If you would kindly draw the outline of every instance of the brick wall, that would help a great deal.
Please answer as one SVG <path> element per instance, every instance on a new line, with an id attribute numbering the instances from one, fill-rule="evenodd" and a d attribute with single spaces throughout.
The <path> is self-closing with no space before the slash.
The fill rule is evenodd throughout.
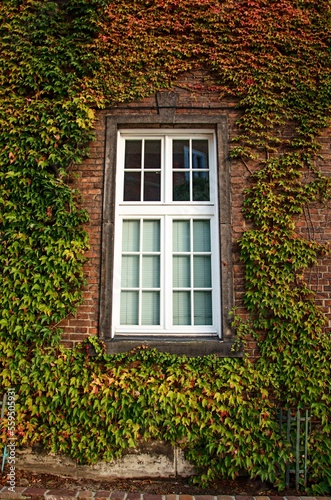
<path id="1" fill-rule="evenodd" d="M 73 186 L 82 193 L 82 205 L 90 214 L 90 221 L 86 226 L 90 239 L 90 248 L 86 255 L 88 259 L 85 265 L 85 272 L 88 283 L 84 291 L 84 303 L 79 307 L 75 316 L 70 316 L 60 324 L 63 329 L 63 343 L 70 347 L 90 335 L 98 334 L 100 275 L 103 180 L 103 174 L 105 157 L 105 130 L 106 116 L 111 114 L 138 115 L 143 111 L 154 115 L 158 113 L 156 96 L 153 95 L 138 102 L 118 106 L 96 113 L 95 140 L 91 143 L 89 156 L 82 164 L 71 169 L 74 176 Z M 236 101 L 228 99 L 220 99 L 217 85 L 207 73 L 200 71 L 193 74 L 187 74 L 177 81 L 172 90 L 177 94 L 176 113 L 185 114 L 226 115 L 228 122 L 229 145 L 231 149 L 231 139 L 238 134 L 236 122 L 240 115 L 240 110 L 236 109 Z M 242 305 L 242 297 L 244 293 L 244 284 L 243 267 L 239 260 L 237 241 L 243 231 L 250 226 L 241 213 L 244 189 L 248 187 L 250 182 L 250 171 L 254 170 L 254 165 L 246 165 L 238 160 L 233 160 L 230 165 L 231 205 L 234 285 L 234 294 L 235 304 L 242 315 L 247 315 Z M 331 220 L 329 207 L 314 206 L 305 211 L 305 217 L 297 221 L 299 230 L 308 237 L 312 237 L 326 243 L 331 237 Z M 318 292 L 318 302 L 331 320 L 331 258 L 323 258 L 309 274 L 309 278 L 312 288 Z M 322 153 L 325 159 L 318 162 L 325 173 L 331 175 L 330 137 L 326 131 L 322 138 Z M 247 344 L 252 356 L 258 354 L 253 340 Z"/>

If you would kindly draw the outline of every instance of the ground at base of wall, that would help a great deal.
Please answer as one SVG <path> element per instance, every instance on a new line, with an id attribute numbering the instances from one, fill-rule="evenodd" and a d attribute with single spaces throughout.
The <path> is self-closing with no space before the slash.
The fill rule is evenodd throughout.
<path id="1" fill-rule="evenodd" d="M 165 495 L 172 494 L 182 494 L 195 496 L 200 495 L 264 496 L 300 496 L 300 493 L 293 488 L 280 492 L 267 483 L 257 480 L 253 480 L 244 477 L 240 477 L 234 480 L 223 479 L 216 482 L 206 488 L 199 488 L 198 486 L 191 484 L 188 478 L 184 478 L 164 479 L 160 480 L 154 479 L 137 480 L 129 479 L 120 480 L 120 479 L 110 481 L 104 480 L 78 479 L 60 477 L 50 474 L 36 474 L 26 471 L 16 469 L 16 474 L 15 481 L 17 486 L 25 487 L 32 486 L 37 488 L 67 490 L 90 490 L 95 491 L 100 490 L 123 491 L 127 492 Z M 8 482 L 6 469 L 0 477 L 0 486 L 7 486 Z"/>

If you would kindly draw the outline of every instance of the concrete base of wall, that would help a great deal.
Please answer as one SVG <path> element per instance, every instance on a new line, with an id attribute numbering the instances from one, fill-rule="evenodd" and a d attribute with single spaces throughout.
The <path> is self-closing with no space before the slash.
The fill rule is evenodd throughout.
<path id="1" fill-rule="evenodd" d="M 35 473 L 45 473 L 52 474 L 64 477 L 96 479 L 101 478 L 110 480 L 117 479 L 167 478 L 182 477 L 187 477 L 194 474 L 194 469 L 192 465 L 186 461 L 182 450 L 176 447 L 173 447 L 166 443 L 157 442 L 143 444 L 137 448 L 126 451 L 122 458 L 111 462 L 99 462 L 93 466 L 77 465 L 75 461 L 65 456 L 48 453 L 37 452 L 30 449 L 20 450 L 16 450 L 16 466 L 18 469 L 29 470 Z"/>

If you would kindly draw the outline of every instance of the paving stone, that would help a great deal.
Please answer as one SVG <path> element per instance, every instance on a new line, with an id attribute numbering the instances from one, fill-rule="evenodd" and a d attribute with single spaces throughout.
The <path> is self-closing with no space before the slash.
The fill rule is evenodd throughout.
<path id="1" fill-rule="evenodd" d="M 13 487 L 14 491 L 8 489 L 10 488 L 7 487 L 3 487 L 5 488 L 0 489 L 0 498 L 1 500 L 10 499 L 14 500 L 24 499 L 23 492 L 24 492 L 26 488 L 24 487 Z"/>
<path id="2" fill-rule="evenodd" d="M 162 500 L 163 498 L 163 496 L 159 494 L 144 494 L 143 497 L 144 500 Z"/>
<path id="3" fill-rule="evenodd" d="M 217 498 L 217 500 L 234 500 L 235 497 L 234 496 L 226 495 L 218 495 Z"/>
<path id="4" fill-rule="evenodd" d="M 195 495 L 195 499 L 198 500 L 215 500 L 215 496 L 211 495 Z"/>
<path id="5" fill-rule="evenodd" d="M 49 490 L 44 496 L 45 500 L 75 500 L 77 497 L 78 493 L 77 489 L 76 491 L 70 490 Z"/>
<path id="6" fill-rule="evenodd" d="M 78 499 L 87 499 L 85 500 L 93 499 L 94 497 L 94 492 L 89 490 L 80 490 L 78 493 Z"/>
<path id="7" fill-rule="evenodd" d="M 40 498 L 43 499 L 44 499 L 44 494 L 49 490 L 47 490 L 43 488 L 31 487 L 32 486 L 28 487 L 27 487 L 24 492 L 24 496 L 35 500 Z"/>
<path id="8" fill-rule="evenodd" d="M 185 494 L 180 494 L 179 497 L 180 500 L 194 500 L 194 496 Z"/>
<path id="9" fill-rule="evenodd" d="M 168 500 L 177 500 L 177 494 L 169 494 L 165 496 L 165 499 Z"/>
<path id="10" fill-rule="evenodd" d="M 239 495 L 235 497 L 238 500 L 253 500 L 254 498 L 254 496 L 248 495 Z"/>
<path id="11" fill-rule="evenodd" d="M 100 490 L 95 493 L 95 499 L 100 500 L 108 500 L 110 498 L 111 492 L 108 490 Z"/>
<path id="12" fill-rule="evenodd" d="M 126 492 L 120 491 L 113 491 L 110 496 L 111 500 L 124 500 L 127 494 Z"/>
<path id="13" fill-rule="evenodd" d="M 139 493 L 135 493 L 129 492 L 127 495 L 126 500 L 141 500 L 142 495 Z"/>

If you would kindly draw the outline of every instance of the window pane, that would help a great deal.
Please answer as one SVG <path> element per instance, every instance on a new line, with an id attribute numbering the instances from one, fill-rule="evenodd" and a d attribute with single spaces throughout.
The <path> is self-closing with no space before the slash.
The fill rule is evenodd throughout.
<path id="1" fill-rule="evenodd" d="M 139 287 L 139 256 L 125 256 L 125 254 L 122 258 L 121 280 L 121 284 L 123 288 L 135 288 Z"/>
<path id="2" fill-rule="evenodd" d="M 125 161 L 124 168 L 127 169 L 140 169 L 141 167 L 141 161 L 142 141 L 140 140 L 126 140 L 125 147 Z"/>
<path id="3" fill-rule="evenodd" d="M 190 256 L 173 256 L 173 288 L 186 288 L 190 287 L 191 283 L 190 274 Z"/>
<path id="4" fill-rule="evenodd" d="M 190 252 L 190 221 L 182 221 L 175 220 L 173 223 L 173 252 Z"/>
<path id="5" fill-rule="evenodd" d="M 192 168 L 195 169 L 208 169 L 209 167 L 208 148 L 208 140 L 193 140 L 192 143 Z"/>
<path id="6" fill-rule="evenodd" d="M 142 325 L 160 325 L 160 296 L 159 292 L 142 292 Z"/>
<path id="7" fill-rule="evenodd" d="M 193 172 L 193 201 L 209 201 L 210 199 L 209 188 L 209 173 L 207 172 Z"/>
<path id="8" fill-rule="evenodd" d="M 120 320 L 121 325 L 138 325 L 138 292 L 133 291 L 122 291 L 121 294 Z"/>
<path id="9" fill-rule="evenodd" d="M 139 251 L 140 243 L 140 220 L 125 220 L 123 221 L 122 244 L 122 248 L 123 252 L 134 252 Z"/>
<path id="10" fill-rule="evenodd" d="M 211 256 L 194 256 L 194 288 L 211 288 Z"/>
<path id="11" fill-rule="evenodd" d="M 198 291 L 194 293 L 194 325 L 212 325 L 212 303 L 211 292 L 206 292 Z"/>
<path id="12" fill-rule="evenodd" d="M 152 252 L 160 252 L 160 220 L 144 220 L 143 225 L 143 251 Z"/>
<path id="13" fill-rule="evenodd" d="M 173 292 L 173 325 L 191 325 L 191 309 L 190 292 Z"/>
<path id="14" fill-rule="evenodd" d="M 145 143 L 145 151 L 144 168 L 147 169 L 160 169 L 161 167 L 161 140 L 146 140 Z"/>
<path id="15" fill-rule="evenodd" d="M 141 201 L 141 172 L 125 172 L 124 179 L 124 193 L 123 197 L 124 201 Z"/>
<path id="16" fill-rule="evenodd" d="M 144 201 L 160 201 L 160 200 L 161 171 L 155 172 L 144 172 Z"/>
<path id="17" fill-rule="evenodd" d="M 193 220 L 193 248 L 194 252 L 211 252 L 210 235 L 210 220 Z"/>
<path id="18" fill-rule="evenodd" d="M 142 288 L 160 288 L 160 260 L 159 256 L 143 256 L 142 269 Z"/>
<path id="19" fill-rule="evenodd" d="M 189 140 L 173 140 L 173 169 L 181 168 L 180 169 L 186 168 L 186 169 L 190 168 L 189 153 Z"/>
<path id="20" fill-rule="evenodd" d="M 189 172 L 173 172 L 173 201 L 190 201 L 190 176 Z"/>

